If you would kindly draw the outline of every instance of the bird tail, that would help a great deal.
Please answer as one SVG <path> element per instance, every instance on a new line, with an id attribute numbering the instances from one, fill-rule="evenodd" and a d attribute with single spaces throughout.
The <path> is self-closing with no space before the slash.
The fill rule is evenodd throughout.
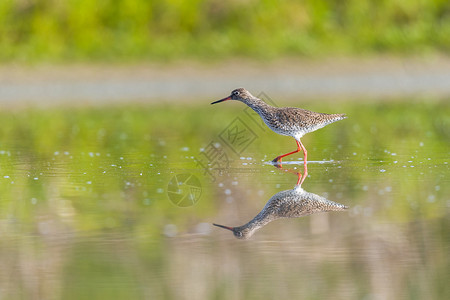
<path id="1" fill-rule="evenodd" d="M 330 114 L 326 117 L 328 117 L 327 120 L 326 124 L 328 124 L 336 122 L 347 118 L 346 114 Z"/>
<path id="2" fill-rule="evenodd" d="M 337 121 L 344 119 L 345 119 L 347 118 L 346 114 L 333 114 L 331 115 L 334 120 Z"/>
<path id="3" fill-rule="evenodd" d="M 327 200 L 326 211 L 343 211 L 348 209 L 349 207 L 345 205 L 329 200 Z"/>

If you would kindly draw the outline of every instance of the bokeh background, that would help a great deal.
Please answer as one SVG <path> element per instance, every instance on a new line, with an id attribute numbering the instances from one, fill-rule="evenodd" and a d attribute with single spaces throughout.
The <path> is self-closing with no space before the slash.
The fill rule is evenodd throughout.
<path id="1" fill-rule="evenodd" d="M 67 1 L 49 0 L 4 0 L 0 8 L 0 24 L 2 29 L 0 57 L 3 61 L 17 60 L 27 62 L 103 61 L 119 62 L 172 60 L 190 58 L 204 60 L 242 57 L 254 59 L 273 59 L 285 56 L 322 57 L 328 55 L 365 55 L 385 53 L 407 54 L 444 53 L 450 49 L 450 39 L 449 2 L 444 0 L 422 1 L 401 0 L 391 1 L 308 1 L 270 1 L 235 0 L 227 2 L 212 0 L 181 1 L 109 0 L 98 1 L 76 0 Z"/>
<path id="2" fill-rule="evenodd" d="M 450 2 L 442 0 L 343 1 L 161 0 L 0 0 L 0 266 L 0 299 L 406 299 L 450 299 L 449 221 L 450 91 Z M 275 193 L 293 188 L 297 178 L 268 164 L 277 155 L 295 150 L 294 140 L 271 133 L 242 103 L 227 102 L 211 106 L 211 102 L 227 96 L 232 89 L 241 86 L 275 106 L 295 106 L 326 113 L 346 113 L 348 118 L 303 137 L 310 162 L 304 189 L 350 207 L 346 212 L 318 214 L 295 220 L 278 220 L 257 231 L 251 240 L 241 241 L 211 223 L 239 226 L 251 220 Z M 230 147 L 230 131 L 237 117 L 243 125 L 250 142 Z M 286 158 L 286 168 L 296 172 L 303 164 L 301 154 Z M 194 196 L 193 203 L 174 204 L 169 195 Z M 190 175 L 199 180 L 192 183 L 173 183 Z"/>

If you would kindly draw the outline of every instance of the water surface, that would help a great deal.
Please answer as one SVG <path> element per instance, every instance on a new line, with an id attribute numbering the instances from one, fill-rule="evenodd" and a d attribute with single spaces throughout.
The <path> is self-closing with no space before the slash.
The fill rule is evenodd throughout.
<path id="1" fill-rule="evenodd" d="M 21 110 L 1 113 L 0 128 L 0 264 L 0 297 L 7 299 L 37 298 L 54 299 L 134 299 L 138 298 L 201 299 L 267 299 L 271 298 L 334 299 L 443 299 L 449 297 L 449 176 L 450 107 L 447 102 L 424 103 L 364 104 L 349 103 L 333 108 L 314 103 L 305 108 L 327 112 L 346 112 L 349 118 L 305 136 L 302 141 L 308 150 L 308 176 L 302 186 L 304 190 L 348 206 L 348 211 L 322 213 L 296 219 L 277 220 L 260 229 L 248 240 L 238 240 L 229 231 L 213 227 L 212 222 L 237 227 L 251 220 L 277 192 L 294 188 L 298 178 L 292 173 L 303 170 L 302 153 L 285 158 L 284 170 L 277 169 L 269 162 L 277 155 L 295 150 L 295 140 L 272 133 L 249 111 L 238 105 L 224 106 L 219 109 L 204 107 L 131 107 L 36 110 Z"/>

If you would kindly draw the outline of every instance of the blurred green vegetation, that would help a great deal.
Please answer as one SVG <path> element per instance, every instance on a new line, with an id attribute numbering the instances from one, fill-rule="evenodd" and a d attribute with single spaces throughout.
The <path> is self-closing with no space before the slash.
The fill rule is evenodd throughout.
<path id="1" fill-rule="evenodd" d="M 306 56 L 372 53 L 413 53 L 436 52 L 447 53 L 450 49 L 450 2 L 446 0 L 400 0 L 384 1 L 362 0 L 328 0 L 276 1 L 236 0 L 230 1 L 208 0 L 183 1 L 177 0 L 104 0 L 100 1 L 80 0 L 1 0 L 0 5 L 0 60 L 29 62 L 42 61 L 81 61 L 86 60 L 117 61 L 183 59 L 192 58 L 200 60 L 240 56 L 262 58 L 301 55 Z"/>

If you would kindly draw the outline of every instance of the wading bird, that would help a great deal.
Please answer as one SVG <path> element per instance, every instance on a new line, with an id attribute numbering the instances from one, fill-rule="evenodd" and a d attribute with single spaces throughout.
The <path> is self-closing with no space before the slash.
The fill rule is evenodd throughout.
<path id="1" fill-rule="evenodd" d="M 237 88 L 231 92 L 230 96 L 211 103 L 214 104 L 229 100 L 236 100 L 244 103 L 258 113 L 268 127 L 275 132 L 279 134 L 293 137 L 296 141 L 297 145 L 297 150 L 276 157 L 273 161 L 275 163 L 281 163 L 283 157 L 296 153 L 302 150 L 304 154 L 304 172 L 302 182 L 307 177 L 307 151 L 301 142 L 300 138 L 306 134 L 321 128 L 329 124 L 346 118 L 345 114 L 329 114 L 314 112 L 299 108 L 289 107 L 284 107 L 280 108 L 271 106 L 260 99 L 252 95 L 243 88 Z"/>

